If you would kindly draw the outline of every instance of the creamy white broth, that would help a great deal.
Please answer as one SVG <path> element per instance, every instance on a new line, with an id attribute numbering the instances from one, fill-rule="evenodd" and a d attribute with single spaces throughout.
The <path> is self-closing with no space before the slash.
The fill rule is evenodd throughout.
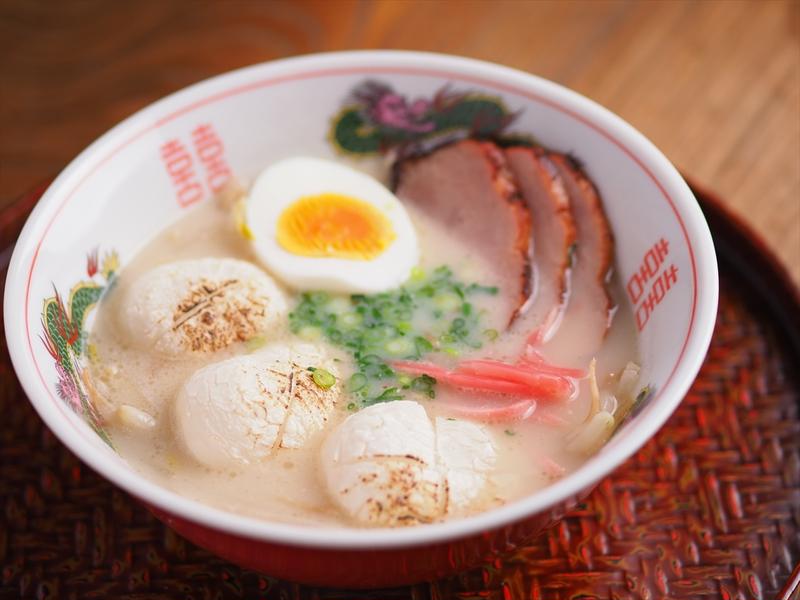
<path id="1" fill-rule="evenodd" d="M 133 346 L 118 323 L 125 289 L 142 274 L 156 266 L 181 259 L 207 257 L 232 257 L 257 263 L 249 245 L 238 233 L 229 214 L 214 203 L 206 203 L 192 210 L 152 240 L 122 270 L 115 285 L 100 304 L 90 336 L 91 372 L 97 389 L 98 403 L 116 449 L 133 467 L 157 483 L 184 496 L 234 513 L 276 521 L 336 527 L 352 525 L 327 496 L 319 463 L 319 450 L 326 433 L 349 415 L 347 398 L 342 399 L 324 431 L 315 434 L 301 450 L 281 449 L 261 462 L 219 472 L 197 464 L 173 440 L 170 406 L 184 381 L 201 366 L 232 356 L 250 352 L 246 344 L 238 343 L 212 355 L 174 361 Z M 588 385 L 582 380 L 577 398 L 553 405 L 540 403 L 534 416 L 523 422 L 488 424 L 497 452 L 497 464 L 482 495 L 469 509 L 470 514 L 528 495 L 550 483 L 556 475 L 546 462 L 552 460 L 569 473 L 586 459 L 565 449 L 566 434 L 584 420 L 590 404 Z M 410 211 L 420 242 L 423 270 L 447 264 L 459 280 L 495 286 L 491 267 L 482 263 L 480 256 L 450 232 Z M 598 375 L 601 382 L 636 356 L 634 327 L 630 312 L 621 307 L 598 357 Z M 505 359 L 517 356 L 527 335 L 523 322 L 472 355 Z M 126 403 L 153 415 L 158 423 L 153 429 L 141 431 L 121 426 L 113 416 L 116 408 Z M 435 399 L 406 395 L 422 403 L 430 417 L 451 415 L 447 405 L 464 393 L 438 384 Z M 585 366 L 589 357 L 578 357 L 564 348 L 544 347 L 543 354 L 555 363 Z M 492 297 L 475 298 L 475 306 L 489 309 L 483 325 L 503 331 L 503 321 L 491 311 Z M 268 334 L 270 341 L 287 342 L 297 338 L 289 331 L 288 321 Z M 351 372 L 348 354 L 327 344 L 328 353 L 340 359 L 341 375 L 346 378 Z M 539 415 L 556 415 L 563 425 L 539 421 Z M 619 286 L 615 282 L 611 293 L 617 293 Z"/>

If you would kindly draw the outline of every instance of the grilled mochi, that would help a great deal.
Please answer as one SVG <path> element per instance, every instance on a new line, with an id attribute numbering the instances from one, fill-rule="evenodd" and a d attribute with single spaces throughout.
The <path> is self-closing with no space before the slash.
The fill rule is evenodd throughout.
<path id="1" fill-rule="evenodd" d="M 429 523 L 468 508 L 478 497 L 486 486 L 488 475 L 495 465 L 496 455 L 492 440 L 484 428 L 466 421 L 437 418 L 432 423 L 421 404 L 413 401 L 396 401 L 371 406 L 351 416 L 329 434 L 322 448 L 322 465 L 328 490 L 335 503 L 358 524 L 374 526 L 393 526 Z"/>
<path id="2" fill-rule="evenodd" d="M 283 293 L 268 275 L 250 263 L 234 259 L 205 258 L 168 263 L 145 273 L 128 288 L 123 303 L 123 325 L 137 345 L 173 357 L 184 355 L 215 352 L 235 342 L 245 341 L 268 330 L 287 312 L 287 304 Z"/>
<path id="3" fill-rule="evenodd" d="M 290 346 L 272 345 L 254 354 L 239 356 L 209 365 L 197 371 L 185 382 L 173 406 L 173 430 L 179 444 L 197 461 L 211 468 L 221 468 L 260 461 L 281 448 L 293 449 L 302 447 L 312 435 L 323 428 L 341 395 L 335 364 L 313 346 L 305 345 Z M 315 383 L 309 367 L 324 368 L 337 379 L 331 388 L 322 388 Z"/>

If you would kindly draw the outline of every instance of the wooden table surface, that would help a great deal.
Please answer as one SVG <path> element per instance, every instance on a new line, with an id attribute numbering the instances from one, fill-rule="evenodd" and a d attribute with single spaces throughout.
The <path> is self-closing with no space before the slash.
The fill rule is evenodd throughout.
<path id="1" fill-rule="evenodd" d="M 581 92 L 621 115 L 656 143 L 681 170 L 722 195 L 731 207 L 759 230 L 800 284 L 800 1 L 579 1 L 545 2 L 473 0 L 458 1 L 336 0 L 189 2 L 163 0 L 46 2 L 41 0 L 0 0 L 0 206 L 57 172 L 86 145 L 119 120 L 161 96 L 209 76 L 250 63 L 317 51 L 360 48 L 404 48 L 453 53 L 494 61 L 544 76 Z"/>

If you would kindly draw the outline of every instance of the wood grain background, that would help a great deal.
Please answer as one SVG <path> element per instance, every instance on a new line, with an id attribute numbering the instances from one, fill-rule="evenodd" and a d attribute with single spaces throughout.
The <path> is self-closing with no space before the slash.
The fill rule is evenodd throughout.
<path id="1" fill-rule="evenodd" d="M 42 0 L 0 0 L 0 207 L 60 169 L 88 143 L 119 120 L 161 96 L 209 76 L 250 63 L 317 51 L 360 48 L 408 48 L 453 53 L 499 62 L 547 77 L 581 92 L 621 115 L 653 140 L 680 169 L 721 194 L 738 214 L 756 227 L 800 284 L 800 1 L 565 1 L 413 0 L 183 1 L 171 0 L 49 2 Z"/>

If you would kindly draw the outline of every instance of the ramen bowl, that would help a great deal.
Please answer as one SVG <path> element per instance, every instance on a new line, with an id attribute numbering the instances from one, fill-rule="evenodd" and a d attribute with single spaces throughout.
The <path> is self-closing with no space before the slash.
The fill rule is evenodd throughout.
<path id="1" fill-rule="evenodd" d="M 63 443 L 93 469 L 146 504 L 154 514 L 186 538 L 239 565 L 289 580 L 332 586 L 368 587 L 410 583 L 447 575 L 516 548 L 556 520 L 582 495 L 651 439 L 681 401 L 697 373 L 709 345 L 716 314 L 718 283 L 714 250 L 708 227 L 688 186 L 663 154 L 626 122 L 583 96 L 543 79 L 501 66 L 457 57 L 409 52 L 370 51 L 314 55 L 255 65 L 204 81 L 156 102 L 117 125 L 78 156 L 50 186 L 31 215 L 16 245 L 7 280 L 4 310 L 8 345 L 16 372 L 37 412 Z M 276 159 L 300 154 L 377 163 L 406 143 L 428 143 L 465 133 L 496 138 L 533 137 L 544 146 L 576 156 L 600 190 L 616 242 L 616 267 L 638 330 L 642 379 L 652 391 L 648 400 L 598 453 L 570 474 L 530 496 L 468 518 L 403 529 L 324 528 L 269 522 L 238 515 L 185 498 L 148 480 L 117 454 L 97 410 L 92 405 L 81 369 L 93 307 L 118 271 L 149 239 L 194 206 L 209 201 L 233 174 L 246 182 Z M 444 103 L 451 107 L 467 98 L 482 110 L 451 111 L 447 119 L 430 118 Z"/>

